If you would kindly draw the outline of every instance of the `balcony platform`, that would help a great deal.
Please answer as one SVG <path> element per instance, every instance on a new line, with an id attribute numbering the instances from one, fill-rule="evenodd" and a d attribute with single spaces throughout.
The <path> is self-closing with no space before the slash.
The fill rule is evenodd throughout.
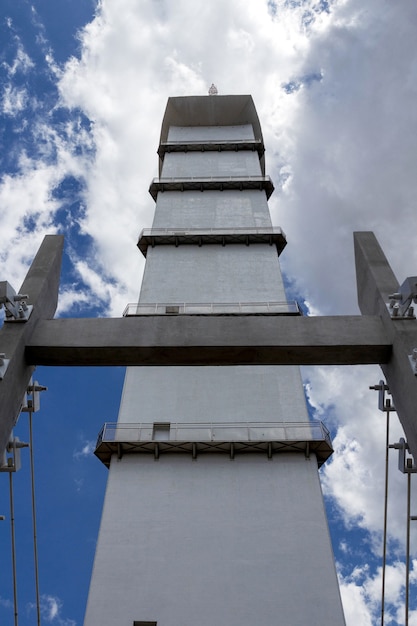
<path id="1" fill-rule="evenodd" d="M 195 141 L 177 142 L 173 141 L 161 142 L 157 153 L 162 160 L 165 154 L 165 153 L 178 152 L 182 152 L 229 151 L 257 151 L 261 158 L 265 152 L 264 143 L 260 140 L 225 140 L 223 141 Z"/>
<path id="2" fill-rule="evenodd" d="M 148 191 L 156 202 L 158 192 L 173 191 L 200 191 L 215 190 L 219 191 L 228 190 L 264 190 L 268 200 L 274 190 L 274 186 L 269 176 L 235 176 L 225 177 L 218 176 L 214 177 L 190 177 L 154 178 Z"/>
<path id="3" fill-rule="evenodd" d="M 246 303 L 244 302 L 232 303 L 148 303 L 144 304 L 140 303 L 129 303 L 126 307 L 123 313 L 123 317 L 136 317 L 150 315 L 286 315 L 302 315 L 302 311 L 296 301 L 282 302 L 254 302 Z"/>
<path id="4" fill-rule="evenodd" d="M 116 423 L 106 423 L 100 433 L 96 444 L 95 455 L 109 468 L 112 454 L 121 458 L 126 454 L 152 454 L 156 460 L 165 454 L 188 453 L 195 459 L 200 455 L 209 453 L 226 454 L 232 459 L 238 455 L 252 453 L 264 453 L 270 459 L 276 454 L 284 452 L 302 453 L 308 458 L 312 452 L 316 455 L 319 467 L 329 458 L 333 451 L 329 433 L 321 421 L 310 422 L 249 422 L 213 423 L 171 423 L 167 422 L 128 424 Z"/>
<path id="5" fill-rule="evenodd" d="M 270 245 L 276 245 L 279 256 L 287 244 L 286 238 L 281 228 L 275 227 L 265 228 L 257 228 L 249 229 L 245 228 L 225 229 L 186 229 L 188 230 L 154 228 L 155 229 L 143 229 L 140 234 L 137 246 L 145 257 L 149 246 L 153 247 L 157 245 L 196 245 L 200 246 L 210 244 L 218 244 L 222 245 L 231 244 L 243 244 L 248 245 L 253 244 L 266 243 Z"/>

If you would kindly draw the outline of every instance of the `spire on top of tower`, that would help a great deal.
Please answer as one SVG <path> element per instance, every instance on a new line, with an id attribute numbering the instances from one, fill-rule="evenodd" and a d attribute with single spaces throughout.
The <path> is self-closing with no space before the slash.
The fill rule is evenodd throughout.
<path id="1" fill-rule="evenodd" d="M 209 95 L 218 95 L 218 90 L 216 86 L 212 82 L 211 86 L 208 91 Z"/>

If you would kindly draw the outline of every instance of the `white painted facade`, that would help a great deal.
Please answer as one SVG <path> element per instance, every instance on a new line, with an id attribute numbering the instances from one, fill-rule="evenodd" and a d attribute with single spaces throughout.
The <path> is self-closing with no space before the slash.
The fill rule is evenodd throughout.
<path id="1" fill-rule="evenodd" d="M 161 454 L 157 460 L 150 454 L 142 452 L 112 456 L 104 508 L 84 626 L 133 626 L 134 622 L 157 622 L 157 626 L 267 626 L 344 625 L 344 621 L 315 456 L 296 452 L 238 454 L 232 459 L 227 453 L 204 453 L 193 459 L 189 452 Z M 119 415 L 119 424 L 164 423 L 161 431 L 155 431 L 152 439 L 167 438 L 168 424 L 226 424 L 266 422 L 308 422 L 308 414 L 298 368 L 268 366 L 202 367 L 154 367 L 128 368 Z M 149 247 L 139 303 L 199 303 L 266 302 L 286 300 L 275 246 L 267 244 L 210 244 L 194 245 L 159 245 Z M 158 192 L 153 229 L 271 228 L 265 190 L 219 190 Z M 222 121 L 222 96 L 171 99 L 165 116 L 162 140 L 181 143 L 250 140 L 259 137 L 259 125 L 247 123 L 257 116 L 248 96 L 224 97 L 226 125 Z M 262 177 L 263 165 L 256 150 L 165 152 L 160 178 Z M 200 109 L 209 122 L 198 127 L 195 122 Z M 242 101 L 250 112 L 242 122 Z M 237 112 L 235 123 L 230 122 L 234 106 Z"/>

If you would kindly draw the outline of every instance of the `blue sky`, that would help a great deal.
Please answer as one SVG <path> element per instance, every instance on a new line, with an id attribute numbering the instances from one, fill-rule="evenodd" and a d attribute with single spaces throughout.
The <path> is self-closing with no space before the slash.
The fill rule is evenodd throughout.
<path id="1" fill-rule="evenodd" d="M 63 232 L 66 238 L 59 312 L 63 316 L 120 316 L 126 304 L 136 300 L 144 262 L 136 248 L 138 230 L 151 225 L 154 203 L 146 190 L 157 171 L 156 149 L 167 96 L 205 94 L 213 81 L 222 93 L 252 93 L 258 110 L 266 144 L 267 171 L 277 185 L 270 206 L 274 224 L 284 229 L 289 242 L 281 260 L 293 297 L 304 300 L 311 314 L 357 313 L 352 238 L 353 230 L 374 230 L 400 280 L 416 273 L 417 183 L 416 167 L 417 7 L 414 1 L 367 0 L 300 1 L 214 0 L 210 4 L 192 0 L 165 1 L 104 0 L 98 4 L 89 0 L 4 0 L 0 12 L 0 142 L 0 256 L 3 279 L 18 288 L 45 233 Z M 82 625 L 107 472 L 92 454 L 94 440 L 103 423 L 116 420 L 124 369 L 37 369 L 36 378 L 49 389 L 41 396 L 41 411 L 34 416 L 40 578 L 44 623 L 67 626 Z M 312 413 L 332 430 L 336 453 L 321 473 L 348 626 L 378 624 L 385 420 L 378 411 L 376 393 L 367 389 L 381 378 L 378 368 L 310 368 L 303 370 Z M 18 594 L 21 626 L 35 623 L 28 452 L 23 450 L 23 468 L 15 477 Z M 391 457 L 389 581 L 387 624 L 402 624 L 404 595 L 405 479 L 397 470 L 394 452 Z M 0 547 L 3 557 L 0 573 L 0 623 L 13 623 L 9 520 L 0 523 Z M 0 474 L 0 513 L 8 517 L 8 475 Z M 415 594 L 417 563 L 412 564 L 413 603 L 410 624 L 417 624 Z M 23 414 L 14 433 L 27 441 L 27 417 Z M 402 434 L 394 422 L 392 442 Z M 414 528 L 412 551 L 416 559 L 417 539 Z"/>

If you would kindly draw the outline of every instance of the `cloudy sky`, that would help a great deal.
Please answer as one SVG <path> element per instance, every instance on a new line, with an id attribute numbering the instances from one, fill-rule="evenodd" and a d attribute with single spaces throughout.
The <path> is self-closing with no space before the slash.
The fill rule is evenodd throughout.
<path id="1" fill-rule="evenodd" d="M 280 260 L 292 293 L 306 302 L 311 314 L 357 314 L 352 231 L 374 230 L 400 282 L 417 272 L 417 167 L 417 5 L 414 0 L 212 0 L 101 0 L 3 0 L 0 10 L 0 142 L 0 278 L 18 288 L 45 233 L 65 232 L 66 245 L 59 313 L 66 316 L 121 315 L 126 304 L 136 300 L 144 262 L 136 247 L 138 231 L 151 225 L 154 206 L 147 187 L 157 172 L 156 149 L 167 96 L 205 94 L 213 81 L 221 94 L 252 93 L 261 122 L 266 146 L 267 169 L 277 189 L 269 204 L 274 223 L 287 233 L 288 245 Z M 81 626 L 83 618 L 107 470 L 92 456 L 93 441 L 103 422 L 116 420 L 124 370 L 53 370 L 39 367 L 36 378 L 50 389 L 42 396 L 42 410 L 34 417 L 39 547 L 43 621 L 60 626 Z M 377 367 L 349 368 L 310 368 L 303 371 L 314 417 L 324 420 L 333 433 L 335 454 L 321 473 L 348 626 L 380 624 L 381 538 L 383 515 L 385 416 L 377 410 L 377 394 L 367 388 L 382 377 Z M 389 535 L 386 624 L 404 624 L 406 479 L 396 468 L 396 452 L 390 452 Z M 24 452 L 22 471 L 15 476 L 20 624 L 34 624 L 35 615 L 30 533 L 29 462 Z M 0 570 L 0 622 L 12 623 L 11 563 Z M 412 594 L 410 625 L 417 625 L 417 560 L 411 572 Z M 8 517 L 8 476 L 1 475 L 0 512 Z M 3 558 L 10 553 L 8 521 L 0 523 L 0 545 Z M 27 418 L 21 417 L 16 434 L 27 441 Z M 393 416 L 390 440 L 396 442 L 402 433 Z M 412 555 L 417 559 L 417 537 L 414 529 Z"/>

